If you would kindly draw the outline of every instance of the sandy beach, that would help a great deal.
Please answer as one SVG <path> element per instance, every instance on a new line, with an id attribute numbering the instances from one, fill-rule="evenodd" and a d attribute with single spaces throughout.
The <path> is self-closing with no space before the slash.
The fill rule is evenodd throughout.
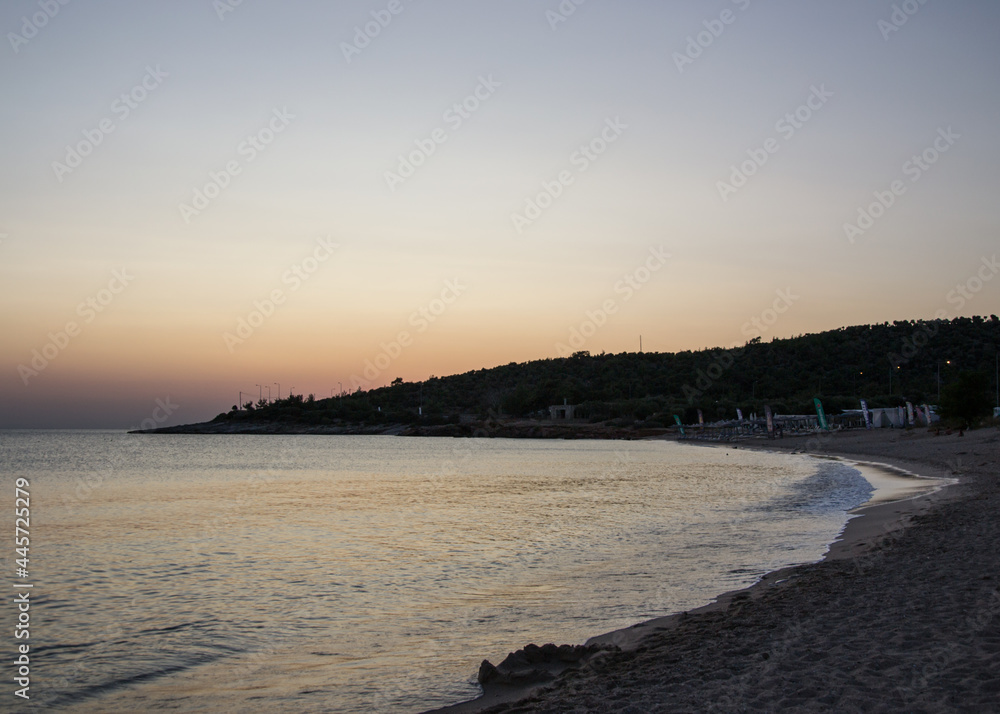
<path id="1" fill-rule="evenodd" d="M 1000 710 L 1000 432 L 995 427 L 961 435 L 899 430 L 860 431 L 741 444 L 737 448 L 761 448 L 831 455 L 894 466 L 923 476 L 957 478 L 957 484 L 918 498 L 867 507 L 851 521 L 823 561 L 772 573 L 751 588 L 723 595 L 706 607 L 593 638 L 587 643 L 611 648 L 589 655 L 581 666 L 564 671 L 543 686 L 488 684 L 483 699 L 441 711 L 460 712 L 905 712 L 994 712 Z M 536 650 L 530 651 L 531 666 L 546 669 Z"/>

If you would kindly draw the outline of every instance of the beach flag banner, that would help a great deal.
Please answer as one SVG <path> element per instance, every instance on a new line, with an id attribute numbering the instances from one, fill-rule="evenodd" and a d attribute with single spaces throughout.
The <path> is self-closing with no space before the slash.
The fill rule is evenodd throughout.
<path id="1" fill-rule="evenodd" d="M 774 423 L 773 414 L 771 409 L 769 405 L 765 405 L 765 414 L 767 427 L 767 431 L 769 438 L 773 438 L 774 432 Z"/>
<path id="2" fill-rule="evenodd" d="M 703 414 L 701 409 L 698 409 L 698 418 L 699 424 L 700 426 L 704 426 L 704 421 Z"/>
<path id="3" fill-rule="evenodd" d="M 680 419 L 678 415 L 674 415 L 673 417 L 676 423 L 680 430 L 681 435 L 684 436 L 685 434 L 684 428 Z"/>
<path id="4" fill-rule="evenodd" d="M 814 402 L 817 414 L 820 427 L 824 430 L 829 430 L 829 428 L 826 416 L 823 407 L 819 398 L 814 398 Z"/>
<path id="5" fill-rule="evenodd" d="M 869 430 L 873 428 L 872 420 L 870 411 L 866 400 L 861 400 L 861 406 L 864 418 L 865 428 Z"/>
<path id="6" fill-rule="evenodd" d="M 907 425 L 914 426 L 915 422 L 914 408 L 912 402 L 906 402 Z"/>
<path id="7" fill-rule="evenodd" d="M 738 421 L 743 422 L 744 420 L 743 414 L 740 408 L 737 408 L 737 413 Z"/>

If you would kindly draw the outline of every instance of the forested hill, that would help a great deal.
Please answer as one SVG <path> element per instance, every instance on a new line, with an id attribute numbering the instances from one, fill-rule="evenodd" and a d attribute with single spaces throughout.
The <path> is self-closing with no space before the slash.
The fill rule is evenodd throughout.
<path id="1" fill-rule="evenodd" d="M 939 383 L 945 388 L 963 371 L 985 373 L 993 386 L 996 356 L 1000 340 L 1000 320 L 996 315 L 951 320 L 905 321 L 851 327 L 767 342 L 757 339 L 733 350 L 715 349 L 669 353 L 574 354 L 570 357 L 518 363 L 415 383 L 397 381 L 391 386 L 318 401 L 297 396 L 267 405 L 218 416 L 219 420 L 287 421 L 306 424 L 443 422 L 457 420 L 459 414 L 475 414 L 484 418 L 540 416 L 550 404 L 578 404 L 577 417 L 595 421 L 613 419 L 668 425 L 676 413 L 687 423 L 696 421 L 699 408 L 707 420 L 734 418 L 738 407 L 747 415 L 769 405 L 778 413 L 812 413 L 812 397 L 820 397 L 829 412 L 858 408 L 858 400 L 865 397 L 871 406 L 937 403 Z M 416 417 L 422 405 L 423 419 Z"/>

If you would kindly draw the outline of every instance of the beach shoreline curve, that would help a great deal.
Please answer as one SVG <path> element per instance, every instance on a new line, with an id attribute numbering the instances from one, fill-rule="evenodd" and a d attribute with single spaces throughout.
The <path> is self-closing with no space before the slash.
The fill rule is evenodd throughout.
<path id="1" fill-rule="evenodd" d="M 697 637 L 716 636 L 728 629 L 727 620 L 776 600 L 796 600 L 797 590 L 813 585 L 816 569 L 833 568 L 842 574 L 870 577 L 877 566 L 890 557 L 913 526 L 927 519 L 947 504 L 962 504 L 971 498 L 982 469 L 997 474 L 999 441 L 996 429 L 984 429 L 958 441 L 957 437 L 911 432 L 888 434 L 879 431 L 836 434 L 817 443 L 815 438 L 808 441 L 808 450 L 801 448 L 808 437 L 788 437 L 784 439 L 724 446 L 836 459 L 860 470 L 865 478 L 876 470 L 916 479 L 931 479 L 936 482 L 929 491 L 878 502 L 870 501 L 850 511 L 849 520 L 820 560 L 770 571 L 749 587 L 723 593 L 702 607 L 650 620 L 589 638 L 584 645 L 603 648 L 592 661 L 586 659 L 555 674 L 552 680 L 521 685 L 484 686 L 484 695 L 476 699 L 431 711 L 446 714 L 513 711 L 556 711 L 553 704 L 576 701 L 580 692 L 589 692 L 585 700 L 598 695 L 588 690 L 601 689 L 603 679 L 629 661 L 646 658 L 665 641 L 681 639 L 689 646 L 697 646 Z M 658 698 L 655 686 L 628 693 L 616 686 L 623 701 L 661 704 L 677 703 L 673 697 Z M 751 697 L 720 696 L 715 698 L 738 711 Z M 971 448 L 975 456 L 991 457 L 986 462 L 961 461 Z M 997 617 L 989 620 L 1000 624 L 1000 595 L 997 591 Z M 669 659 L 653 669 L 670 669 Z M 827 704 L 817 703 L 817 711 L 825 710 Z M 684 630 L 701 630 L 693 637 Z M 602 711 L 615 711 L 603 703 Z"/>

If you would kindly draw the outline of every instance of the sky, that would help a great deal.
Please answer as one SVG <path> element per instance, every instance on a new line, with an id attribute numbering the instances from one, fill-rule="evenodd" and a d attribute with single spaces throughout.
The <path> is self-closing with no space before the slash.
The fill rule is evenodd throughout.
<path id="1" fill-rule="evenodd" d="M 0 6 L 0 87 L 0 428 L 124 428 L 203 421 L 259 394 L 333 393 L 587 351 L 667 351 L 740 344 L 864 323 L 994 313 L 1000 301 L 996 262 L 1000 95 L 1000 4 L 983 0 L 707 1 L 672 3 L 643 0 L 375 0 L 337 2 L 241 0 L 8 0 Z"/>

